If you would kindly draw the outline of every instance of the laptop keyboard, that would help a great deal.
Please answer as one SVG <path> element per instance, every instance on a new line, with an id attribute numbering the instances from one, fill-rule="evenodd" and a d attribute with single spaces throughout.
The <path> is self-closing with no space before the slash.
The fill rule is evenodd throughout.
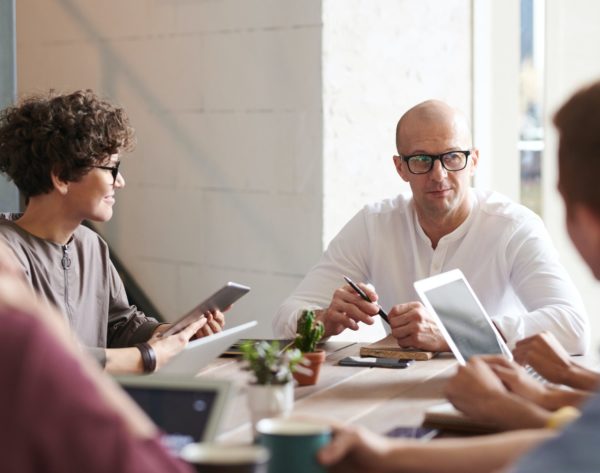
<path id="1" fill-rule="evenodd" d="M 530 365 L 526 365 L 525 368 L 526 372 L 531 376 L 537 381 L 543 384 L 548 384 L 549 382 L 532 367 Z"/>

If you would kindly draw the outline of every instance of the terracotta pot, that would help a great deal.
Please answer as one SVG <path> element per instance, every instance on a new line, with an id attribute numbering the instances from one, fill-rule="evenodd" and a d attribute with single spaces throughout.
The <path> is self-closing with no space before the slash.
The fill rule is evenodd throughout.
<path id="1" fill-rule="evenodd" d="M 305 374 L 297 371 L 292 374 L 300 386 L 308 385 L 313 385 L 317 383 L 321 366 L 325 360 L 326 354 L 324 350 L 317 350 L 316 352 L 304 353 L 303 356 L 308 362 L 308 364 L 303 364 L 303 368 L 310 370 L 312 374 Z"/>

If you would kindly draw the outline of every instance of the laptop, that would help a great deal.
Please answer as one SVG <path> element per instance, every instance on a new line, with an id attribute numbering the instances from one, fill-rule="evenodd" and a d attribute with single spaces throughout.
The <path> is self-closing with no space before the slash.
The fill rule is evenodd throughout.
<path id="1" fill-rule="evenodd" d="M 242 338 L 247 338 L 248 333 L 257 325 L 257 321 L 251 321 L 229 329 L 189 342 L 185 349 L 175 356 L 166 364 L 158 370 L 156 374 L 165 375 L 181 375 L 194 376 L 203 368 L 228 349 L 233 343 Z"/>
<path id="2" fill-rule="evenodd" d="M 222 380 L 155 374 L 151 376 L 121 376 L 115 378 L 123 388 L 164 433 L 161 439 L 168 449 L 176 454 L 186 445 L 193 442 L 202 442 L 213 441 L 217 433 L 232 391 L 230 382 Z"/>
<path id="3" fill-rule="evenodd" d="M 501 354 L 512 360 L 512 353 L 506 344 L 461 271 L 457 269 L 414 282 L 414 286 L 424 305 L 437 320 L 440 330 L 454 355 L 459 362 L 464 365 L 471 356 L 486 354 Z"/>

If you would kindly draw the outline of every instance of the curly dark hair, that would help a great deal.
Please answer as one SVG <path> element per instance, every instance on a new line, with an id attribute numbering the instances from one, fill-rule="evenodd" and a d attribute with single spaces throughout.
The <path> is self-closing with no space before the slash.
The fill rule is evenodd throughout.
<path id="1" fill-rule="evenodd" d="M 77 181 L 90 171 L 90 166 L 104 163 L 111 155 L 123 150 L 131 150 L 135 143 L 134 134 L 125 111 L 102 100 L 92 90 L 79 90 L 70 94 L 58 95 L 51 91 L 48 95 L 30 97 L 15 106 L 9 107 L 0 112 L 0 170 L 13 181 L 26 198 L 50 192 L 53 188 L 51 177 L 52 172 L 63 181 Z"/>

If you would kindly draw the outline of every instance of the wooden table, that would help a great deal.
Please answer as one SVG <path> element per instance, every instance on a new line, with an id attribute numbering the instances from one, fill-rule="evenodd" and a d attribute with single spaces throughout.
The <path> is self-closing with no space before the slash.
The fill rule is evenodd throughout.
<path id="1" fill-rule="evenodd" d="M 453 374 L 457 362 L 451 354 L 443 354 L 429 361 L 419 361 L 405 369 L 350 367 L 337 366 L 337 361 L 347 356 L 358 356 L 360 344 L 337 342 L 327 342 L 324 347 L 328 357 L 322 368 L 319 381 L 315 386 L 295 387 L 294 415 L 303 415 L 365 426 L 376 432 L 383 434 L 398 426 L 417 426 L 421 424 L 424 411 L 430 406 L 444 402 L 443 387 L 448 378 Z M 237 393 L 231 401 L 229 411 L 223 423 L 219 440 L 226 442 L 249 442 L 251 438 L 250 416 L 247 407 L 245 390 L 251 377 L 249 373 L 241 369 L 241 364 L 236 358 L 219 358 L 198 375 L 230 380 L 237 386 Z"/>

